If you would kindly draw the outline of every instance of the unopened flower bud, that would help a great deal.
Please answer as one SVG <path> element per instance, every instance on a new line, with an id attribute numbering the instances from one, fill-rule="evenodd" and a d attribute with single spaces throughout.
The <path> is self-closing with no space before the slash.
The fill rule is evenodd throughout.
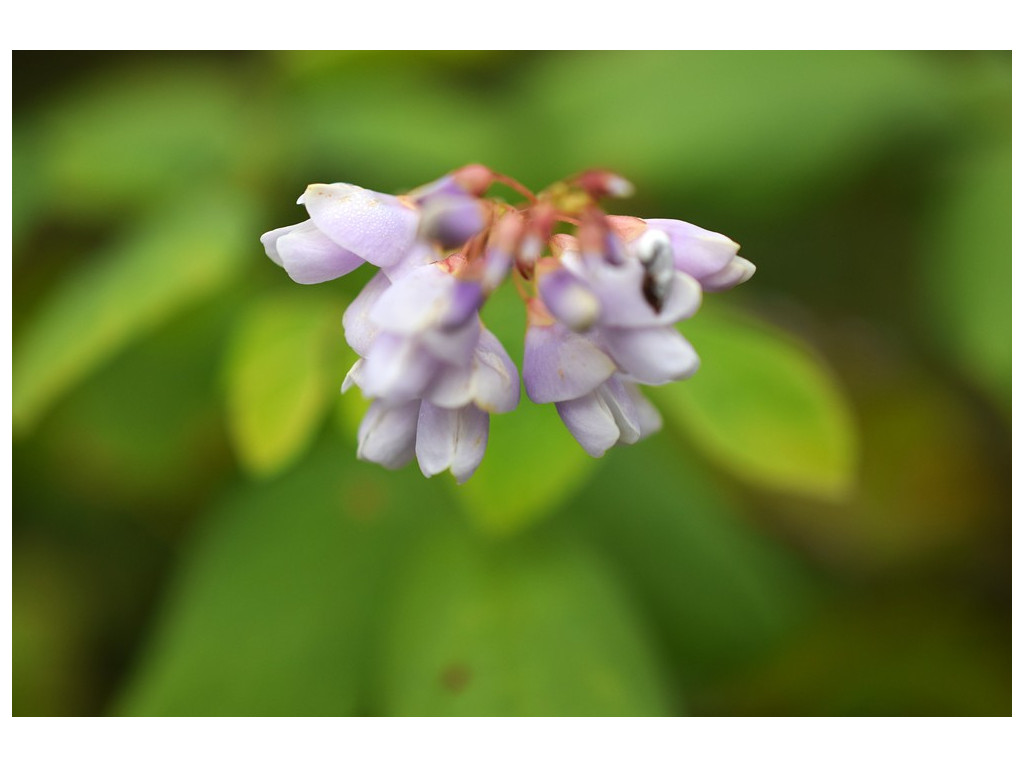
<path id="1" fill-rule="evenodd" d="M 544 270 L 538 275 L 538 292 L 551 314 L 567 327 L 578 332 L 586 331 L 594 325 L 600 317 L 601 307 L 599 300 L 583 281 L 561 266 L 553 266 L 553 268 Z M 556 264 L 550 260 L 545 260 L 545 264 Z"/>
<path id="2" fill-rule="evenodd" d="M 526 231 L 523 237 L 517 254 L 516 263 L 519 270 L 525 277 L 531 274 L 534 266 L 541 254 L 549 238 L 556 219 L 556 210 L 548 204 L 542 203 L 533 208 L 526 224 Z"/>
<path id="3" fill-rule="evenodd" d="M 619 198 L 631 196 L 634 192 L 633 184 L 619 175 L 603 170 L 590 170 L 582 173 L 576 178 L 575 183 L 593 198 L 598 199 L 604 197 L 615 197 Z"/>
<path id="4" fill-rule="evenodd" d="M 482 230 L 487 222 L 487 211 L 484 203 L 473 197 L 448 195 L 433 195 L 426 200 L 422 207 L 419 233 L 421 237 L 436 241 L 444 248 L 458 247 Z"/>
<path id="5" fill-rule="evenodd" d="M 494 181 L 496 174 L 489 168 L 481 164 L 470 164 L 452 172 L 451 176 L 458 185 L 468 193 L 478 196 L 482 195 Z"/>

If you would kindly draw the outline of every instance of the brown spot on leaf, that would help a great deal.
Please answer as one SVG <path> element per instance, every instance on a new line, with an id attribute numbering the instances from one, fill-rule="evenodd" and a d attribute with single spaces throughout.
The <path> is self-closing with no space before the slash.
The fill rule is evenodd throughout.
<path id="1" fill-rule="evenodd" d="M 440 674 L 440 682 L 443 688 L 455 694 L 457 694 L 464 690 L 470 681 L 471 677 L 471 671 L 465 664 L 457 663 L 453 663 L 445 667 Z"/>

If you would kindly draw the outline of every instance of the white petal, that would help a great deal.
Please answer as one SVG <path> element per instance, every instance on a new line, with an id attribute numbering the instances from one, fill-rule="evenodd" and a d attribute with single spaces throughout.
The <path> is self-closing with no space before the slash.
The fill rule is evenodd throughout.
<path id="1" fill-rule="evenodd" d="M 556 403 L 556 408 L 565 425 L 587 453 L 596 458 L 600 457 L 619 440 L 620 431 L 607 404 L 595 391 L 579 398 Z"/>
<path id="2" fill-rule="evenodd" d="M 283 266 L 281 258 L 277 250 L 277 241 L 283 236 L 292 232 L 302 226 L 309 223 L 307 219 L 307 222 L 286 226 L 269 231 L 260 236 L 260 241 L 264 246 L 267 256 L 275 263 L 280 266 Z"/>
<path id="3" fill-rule="evenodd" d="M 377 333 L 377 327 L 370 319 L 370 313 L 377 300 L 391 286 L 390 279 L 382 272 L 378 272 L 363 288 L 353 301 L 348 306 L 343 316 L 343 324 L 346 340 L 353 350 L 362 356 L 366 356 Z"/>
<path id="4" fill-rule="evenodd" d="M 520 396 L 520 386 L 518 372 L 513 362 L 495 335 L 485 328 L 481 328 L 479 341 L 475 350 L 473 362 L 473 399 L 475 404 L 484 411 L 492 413 L 502 413 L 514 410 L 518 404 Z"/>
<path id="5" fill-rule="evenodd" d="M 618 376 L 614 376 L 599 387 L 596 393 L 602 400 L 607 407 L 613 418 L 619 433 L 618 442 L 629 444 L 637 442 L 640 438 L 640 431 L 639 416 L 635 403 L 630 397 Z"/>
<path id="6" fill-rule="evenodd" d="M 600 337 L 606 349 L 621 369 L 632 376 L 637 381 L 644 384 L 657 385 L 689 377 L 695 373 L 699 365 L 699 359 L 693 347 L 672 327 L 657 327 L 636 329 L 612 328 L 602 329 Z"/>
<path id="7" fill-rule="evenodd" d="M 755 265 L 742 257 L 735 256 L 725 268 L 719 272 L 702 279 L 702 283 L 706 291 L 715 292 L 727 290 L 750 279 L 756 271 Z"/>
<path id="8" fill-rule="evenodd" d="M 413 339 L 396 336 L 392 334 L 380 333 L 373 342 L 361 371 L 363 380 L 361 386 L 366 396 L 397 401 L 419 398 L 437 369 L 437 361 Z"/>
<path id="9" fill-rule="evenodd" d="M 456 409 L 444 409 L 424 401 L 420 409 L 416 442 L 416 454 L 421 470 L 425 476 L 430 477 L 450 468 L 459 483 L 465 482 L 473 473 L 482 460 L 486 446 L 490 419 L 487 414 L 472 406 Z"/>
<path id="10" fill-rule="evenodd" d="M 317 228 L 339 245 L 371 263 L 381 267 L 395 265 L 409 253 L 415 241 L 418 219 L 418 213 L 396 197 L 375 192 L 350 184 L 311 184 L 300 198 Z"/>
<path id="11" fill-rule="evenodd" d="M 371 404 L 359 428 L 357 458 L 377 463 L 391 469 L 396 469 L 406 464 L 412 459 L 414 452 L 419 404 L 417 400 L 395 406 L 378 400 Z"/>
<path id="12" fill-rule="evenodd" d="M 304 222 L 278 238 L 275 246 L 282 265 L 293 280 L 301 284 L 313 284 L 335 279 L 352 271 L 365 263 L 363 259 L 336 243 L 317 229 L 312 222 Z"/>
<path id="13" fill-rule="evenodd" d="M 431 328 L 438 328 L 448 324 L 456 310 L 456 302 L 459 292 L 458 280 L 440 268 L 432 265 L 426 265 L 411 271 L 395 282 L 380 298 L 371 312 L 371 318 L 380 328 L 398 333 L 409 334 L 419 333 Z"/>
<path id="14" fill-rule="evenodd" d="M 633 402 L 636 409 L 639 423 L 640 439 L 645 438 L 661 429 L 663 425 L 662 417 L 659 412 L 641 392 L 637 386 L 628 382 L 623 382 L 627 394 Z"/>

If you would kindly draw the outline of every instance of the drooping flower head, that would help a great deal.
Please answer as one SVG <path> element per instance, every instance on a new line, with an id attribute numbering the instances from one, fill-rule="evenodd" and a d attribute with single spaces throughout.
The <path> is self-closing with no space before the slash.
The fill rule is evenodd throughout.
<path id="1" fill-rule="evenodd" d="M 415 460 L 426 477 L 449 470 L 460 483 L 468 479 L 483 460 L 491 416 L 516 409 L 520 391 L 518 371 L 497 337 L 481 323 L 479 311 L 490 294 L 511 275 L 523 300 L 528 319 L 522 377 L 527 394 L 536 403 L 553 403 L 566 426 L 588 454 L 598 456 L 617 443 L 633 443 L 660 428 L 662 419 L 637 385 L 659 385 L 693 376 L 699 365 L 697 354 L 675 326 L 698 311 L 703 291 L 722 291 L 751 278 L 755 267 L 737 254 L 739 246 L 727 237 L 681 221 L 605 215 L 600 200 L 631 194 L 632 184 L 606 171 L 588 171 L 535 194 L 518 182 L 480 165 L 468 165 L 403 195 L 387 195 L 344 183 L 310 185 L 298 201 L 309 215 L 306 221 L 266 232 L 261 239 L 268 256 L 299 283 L 316 283 L 338 278 L 367 263 L 380 269 L 344 313 L 345 338 L 360 357 L 343 382 L 342 392 L 355 385 L 373 401 L 359 429 L 357 456 L 393 469 Z M 526 199 L 518 205 L 485 195 L 494 184 L 506 185 Z"/>

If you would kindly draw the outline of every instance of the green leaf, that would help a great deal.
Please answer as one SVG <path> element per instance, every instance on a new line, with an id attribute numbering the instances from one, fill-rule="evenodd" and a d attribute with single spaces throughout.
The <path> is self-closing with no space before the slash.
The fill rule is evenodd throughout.
<path id="1" fill-rule="evenodd" d="M 773 490 L 802 494 L 827 500 L 841 500 L 851 491 L 856 473 L 857 439 L 848 403 L 825 365 L 802 343 L 777 328 L 735 312 L 713 311 L 706 306 L 696 317 L 679 326 L 701 355 L 701 368 L 692 379 L 650 391 L 671 424 L 685 430 L 701 450 L 744 479 Z"/>
<path id="2" fill-rule="evenodd" d="M 532 540 L 526 536 L 494 544 L 452 528 L 425 538 L 402 573 L 393 615 L 382 643 L 381 713 L 404 716 L 589 716 L 664 715 L 670 713 L 661 671 L 637 616 L 600 559 L 578 544 L 558 539 Z"/>
<path id="3" fill-rule="evenodd" d="M 118 714 L 154 716 L 348 716 L 361 713 L 362 678 L 372 646 L 371 633 L 381 601 L 381 585 L 405 550 L 403 542 L 422 534 L 422 527 L 444 507 L 444 496 L 412 472 L 391 473 L 356 461 L 349 448 L 330 443 L 319 447 L 293 471 L 271 482 L 241 486 L 207 514 L 181 563 L 140 664 L 115 710 Z"/>
<path id="4" fill-rule="evenodd" d="M 253 238 L 258 229 L 248 203 L 238 195 L 219 194 L 193 195 L 178 205 L 165 207 L 139 225 L 119 242 L 70 275 L 57 287 L 15 340 L 13 360 L 13 419 L 16 432 L 30 429 L 51 404 L 118 351 L 193 302 L 218 290 L 245 262 L 246 255 L 259 259 L 259 246 Z"/>
<path id="5" fill-rule="evenodd" d="M 934 337 L 938 344 L 954 356 L 968 374 L 983 386 L 1009 413 L 1011 388 L 1011 153 L 1008 141 L 1003 145 L 988 147 L 968 155 L 953 169 L 933 214 L 927 221 L 927 248 L 922 251 L 927 261 L 919 269 Z"/>
<path id="6" fill-rule="evenodd" d="M 264 163 L 274 144 L 266 141 L 256 153 L 251 145 L 268 121 L 251 119 L 249 102 L 242 98 L 240 84 L 215 68 L 182 59 L 171 68 L 145 63 L 132 69 L 117 69 L 82 85 L 41 116 L 38 128 L 46 156 L 41 171 L 48 183 L 50 205 L 67 212 L 108 216 L 124 207 L 149 205 L 172 187 L 193 189 L 198 180 L 222 179 L 244 164 L 251 177 L 255 164 Z"/>
<path id="7" fill-rule="evenodd" d="M 340 322 L 344 306 L 327 295 L 302 287 L 284 290 L 254 303 L 239 320 L 225 363 L 229 434 L 242 464 L 255 475 L 268 475 L 278 472 L 299 457 L 309 444 L 337 392 L 340 381 L 332 362 L 345 347 Z"/>
<path id="8" fill-rule="evenodd" d="M 699 190 L 703 197 L 765 214 L 841 181 L 842 173 L 856 172 L 865 153 L 903 136 L 894 126 L 906 131 L 921 127 L 935 132 L 946 127 L 947 71 L 921 56 L 895 52 L 573 52 L 547 58 L 535 70 L 529 85 L 538 101 L 522 113 L 524 121 L 545 126 L 545 142 L 522 145 L 553 179 L 586 167 L 612 167 L 637 180 L 645 178 L 671 189 Z"/>
<path id="9" fill-rule="evenodd" d="M 715 484 L 702 465 L 668 434 L 661 433 L 632 446 L 618 446 L 600 460 L 601 468 L 559 519 L 593 541 L 614 563 L 642 607 L 653 619 L 675 662 L 678 676 L 689 693 L 742 666 L 769 655 L 805 618 L 815 599 L 811 577 L 784 545 L 750 522 L 726 489 Z"/>
<path id="10" fill-rule="evenodd" d="M 553 405 L 534 405 L 523 392 L 519 406 L 513 413 L 492 415 L 487 450 L 482 465 L 468 482 L 454 491 L 472 521 L 483 531 L 497 535 L 511 534 L 539 521 L 557 509 L 558 505 L 576 491 L 596 465 L 566 430 Z M 511 285 L 505 285 L 490 298 L 483 311 L 485 323 L 500 339 L 514 361 L 522 361 L 525 329 L 525 309 Z"/>

